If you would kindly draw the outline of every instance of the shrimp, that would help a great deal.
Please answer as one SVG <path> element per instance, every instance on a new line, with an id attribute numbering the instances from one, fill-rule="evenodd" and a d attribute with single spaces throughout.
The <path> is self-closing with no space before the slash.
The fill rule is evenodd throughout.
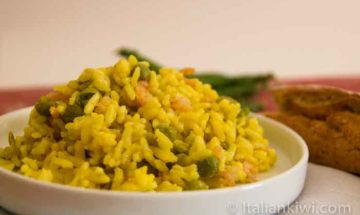
<path id="1" fill-rule="evenodd" d="M 103 113 L 105 112 L 107 107 L 111 104 L 111 98 L 108 96 L 103 96 L 105 97 L 101 98 L 97 105 L 96 104 L 95 111 L 97 113 Z"/>
<path id="2" fill-rule="evenodd" d="M 150 94 L 148 90 L 149 85 L 148 82 L 144 81 L 139 81 L 135 89 L 136 99 L 139 105 L 142 106 L 148 101 L 151 95 Z"/>
<path id="3" fill-rule="evenodd" d="M 247 161 L 244 161 L 243 165 L 244 169 L 245 172 L 249 180 L 252 181 L 255 179 L 255 175 L 257 172 L 257 171 L 254 165 L 251 163 Z"/>
<path id="4" fill-rule="evenodd" d="M 224 180 L 224 185 L 229 186 L 233 186 L 235 185 L 237 180 L 239 180 L 238 172 L 242 171 L 241 167 L 237 166 L 232 166 L 230 167 L 229 167 L 224 171 L 220 173 L 220 178 L 221 176 Z"/>
<path id="5" fill-rule="evenodd" d="M 171 107 L 174 111 L 175 110 L 182 112 L 185 112 L 191 110 L 192 106 L 191 107 L 191 103 L 189 99 L 181 95 L 175 95 L 171 100 Z"/>

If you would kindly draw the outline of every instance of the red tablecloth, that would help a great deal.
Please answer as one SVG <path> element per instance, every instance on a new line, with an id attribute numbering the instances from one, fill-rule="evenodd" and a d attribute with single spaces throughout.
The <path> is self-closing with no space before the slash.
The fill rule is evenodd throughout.
<path id="1" fill-rule="evenodd" d="M 51 87 L 37 87 L 35 88 L 22 88 L 7 90 L 0 90 L 0 115 L 10 111 L 18 109 L 24 107 L 33 105 L 40 96 L 48 93 L 51 89 Z M 282 80 L 278 82 L 281 84 L 316 84 L 332 86 L 338 87 L 354 91 L 360 92 L 360 77 L 344 78 L 339 77 L 337 78 L 327 78 L 305 79 L 297 79 Z M 275 107 L 269 92 L 265 92 L 258 96 L 257 100 L 265 104 L 267 110 L 273 110 Z"/>

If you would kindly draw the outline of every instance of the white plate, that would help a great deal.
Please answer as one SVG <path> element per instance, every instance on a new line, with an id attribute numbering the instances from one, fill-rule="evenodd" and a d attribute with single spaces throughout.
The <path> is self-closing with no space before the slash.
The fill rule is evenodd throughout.
<path id="1" fill-rule="evenodd" d="M 297 198 L 303 187 L 306 174 L 308 155 L 308 149 L 302 138 L 292 130 L 277 122 L 262 116 L 256 115 L 265 131 L 265 135 L 277 152 L 278 160 L 274 167 L 270 171 L 260 174 L 258 182 L 227 188 L 205 191 L 190 191 L 179 193 L 143 193 L 117 192 L 83 189 L 37 181 L 0 168 L 0 205 L 18 214 L 29 215 L 99 215 L 138 215 L 142 214 L 151 215 L 188 215 L 195 214 L 218 215 L 254 214 L 258 213 L 265 214 L 275 213 L 279 209 L 288 205 Z M 20 134 L 25 126 L 31 109 L 27 108 L 4 115 L 0 117 L 0 146 L 7 146 L 7 132 L 12 131 L 16 134 Z"/>

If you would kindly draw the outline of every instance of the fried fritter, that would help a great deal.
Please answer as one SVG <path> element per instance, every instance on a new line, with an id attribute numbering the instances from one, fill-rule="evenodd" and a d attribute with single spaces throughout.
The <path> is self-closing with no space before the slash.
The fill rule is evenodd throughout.
<path id="1" fill-rule="evenodd" d="M 309 148 L 310 154 L 310 161 L 340 169 L 360 175 L 360 97 L 358 94 L 334 88 L 315 86 L 289 86 L 278 88 L 273 90 L 273 95 L 275 100 L 279 106 L 279 112 L 264 113 L 268 116 L 287 125 L 292 128 L 304 138 Z"/>

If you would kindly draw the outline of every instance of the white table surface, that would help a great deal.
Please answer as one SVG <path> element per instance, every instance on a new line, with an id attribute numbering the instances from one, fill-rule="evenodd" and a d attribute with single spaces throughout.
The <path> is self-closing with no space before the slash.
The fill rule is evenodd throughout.
<path id="1" fill-rule="evenodd" d="M 304 0 L 298 1 L 276 0 L 269 1 L 257 0 L 227 0 L 222 1 L 200 0 L 144 0 L 109 0 L 105 1 L 83 0 L 36 0 L 22 1 L 0 0 L 0 88 L 29 85 L 54 84 L 74 78 L 86 67 L 112 65 L 117 59 L 114 53 L 116 48 L 124 45 L 136 47 L 156 59 L 172 67 L 192 66 L 203 69 L 220 69 L 229 74 L 265 70 L 274 70 L 279 77 L 301 77 L 331 75 L 360 75 L 360 39 L 360 0 Z"/>
<path id="2" fill-rule="evenodd" d="M 298 199 L 294 202 L 290 208 L 282 214 L 285 215 L 295 214 L 299 215 L 312 214 L 319 214 L 356 215 L 360 214 L 360 177 L 332 168 L 309 163 L 308 167 L 307 176 L 304 189 Z"/>

